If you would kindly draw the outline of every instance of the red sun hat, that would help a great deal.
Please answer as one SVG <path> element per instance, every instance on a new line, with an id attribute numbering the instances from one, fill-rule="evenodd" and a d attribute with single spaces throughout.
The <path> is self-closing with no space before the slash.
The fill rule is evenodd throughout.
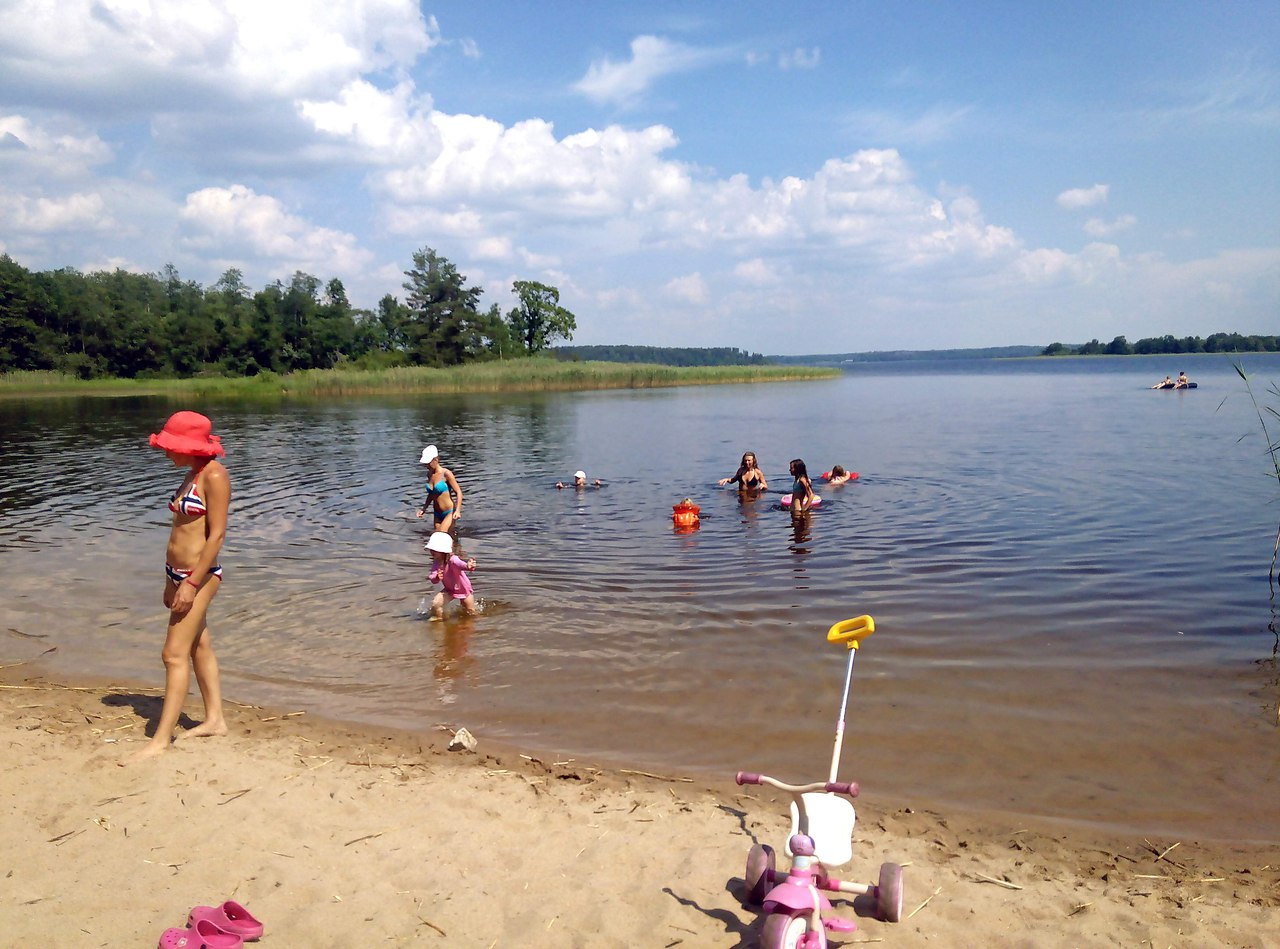
<path id="1" fill-rule="evenodd" d="M 172 415 L 165 424 L 161 432 L 150 435 L 150 445 L 180 454 L 205 457 L 213 457 L 225 454 L 219 437 L 211 434 L 212 423 L 206 416 L 190 411 L 180 411 Z"/>

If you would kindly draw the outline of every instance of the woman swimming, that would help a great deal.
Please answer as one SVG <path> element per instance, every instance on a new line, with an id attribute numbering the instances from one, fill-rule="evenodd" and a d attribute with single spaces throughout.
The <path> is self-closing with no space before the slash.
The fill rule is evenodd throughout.
<path id="1" fill-rule="evenodd" d="M 460 517 L 463 494 L 452 471 L 440 465 L 438 451 L 435 445 L 429 445 L 423 450 L 420 460 L 420 464 L 426 465 L 428 470 L 427 499 L 417 513 L 417 517 L 424 517 L 428 509 L 433 510 L 434 524 L 434 531 L 453 532 Z"/>
<path id="2" fill-rule="evenodd" d="M 768 486 L 764 475 L 758 465 L 756 456 L 754 452 L 748 451 L 743 454 L 740 465 L 734 476 L 720 479 L 717 484 L 724 486 L 729 484 L 736 483 L 740 491 L 759 490 L 767 490 Z"/>
<path id="3" fill-rule="evenodd" d="M 228 471 L 215 457 L 224 454 L 219 438 L 211 434 L 211 422 L 206 416 L 184 410 L 171 416 L 160 433 L 150 435 L 150 445 L 163 449 L 174 465 L 190 469 L 167 506 L 173 515 L 166 555 L 163 603 L 170 611 L 162 658 L 166 673 L 164 700 L 151 742 L 121 763 L 126 764 L 162 754 L 172 741 L 188 691 L 192 669 L 204 702 L 205 720 L 177 737 L 224 736 L 228 731 L 222 710 L 219 669 L 207 623 L 207 611 L 220 586 L 224 571 L 218 559 L 226 534 L 231 487 Z"/>

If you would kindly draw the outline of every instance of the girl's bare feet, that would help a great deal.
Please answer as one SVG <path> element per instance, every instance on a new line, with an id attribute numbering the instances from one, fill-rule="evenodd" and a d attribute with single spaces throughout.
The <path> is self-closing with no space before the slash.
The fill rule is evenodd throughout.
<path id="1" fill-rule="evenodd" d="M 215 722 L 207 720 L 192 728 L 176 734 L 175 738 L 180 739 L 192 737 L 216 737 L 225 736 L 228 732 L 228 727 L 223 719 Z"/>
<path id="2" fill-rule="evenodd" d="M 162 755 L 167 749 L 167 744 L 163 745 L 152 743 L 148 744 L 117 763 L 120 767 L 126 767 L 136 763 Z"/>

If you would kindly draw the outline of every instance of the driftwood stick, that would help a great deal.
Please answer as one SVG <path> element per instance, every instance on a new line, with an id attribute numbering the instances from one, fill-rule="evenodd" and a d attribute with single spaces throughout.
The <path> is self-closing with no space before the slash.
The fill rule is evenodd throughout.
<path id="1" fill-rule="evenodd" d="M 922 909 L 936 896 L 941 892 L 942 888 L 940 885 L 936 890 L 909 914 L 906 918 L 909 919 L 911 918 Z"/>

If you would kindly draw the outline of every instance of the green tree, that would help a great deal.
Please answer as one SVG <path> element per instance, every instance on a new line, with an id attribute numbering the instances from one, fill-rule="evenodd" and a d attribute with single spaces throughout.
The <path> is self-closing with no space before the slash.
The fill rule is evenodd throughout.
<path id="1" fill-rule="evenodd" d="M 423 248 L 413 254 L 413 268 L 404 272 L 407 279 L 403 285 L 408 294 L 405 305 L 409 314 L 405 328 L 406 348 L 412 363 L 431 366 L 456 365 L 476 356 L 481 348 L 478 325 L 482 321 L 476 309 L 483 289 L 466 287 L 466 279 L 452 263 L 431 248 Z"/>
<path id="2" fill-rule="evenodd" d="M 50 368 L 52 363 L 40 344 L 41 328 L 33 317 L 33 306 L 36 289 L 28 271 L 5 254 L 0 256 L 0 371 Z"/>
<path id="3" fill-rule="evenodd" d="M 520 301 L 520 305 L 509 312 L 508 321 L 512 336 L 522 344 L 526 352 L 531 355 L 544 350 L 556 337 L 570 341 L 576 328 L 576 317 L 567 309 L 559 305 L 559 289 L 537 282 L 524 280 L 513 283 L 513 289 Z"/>

